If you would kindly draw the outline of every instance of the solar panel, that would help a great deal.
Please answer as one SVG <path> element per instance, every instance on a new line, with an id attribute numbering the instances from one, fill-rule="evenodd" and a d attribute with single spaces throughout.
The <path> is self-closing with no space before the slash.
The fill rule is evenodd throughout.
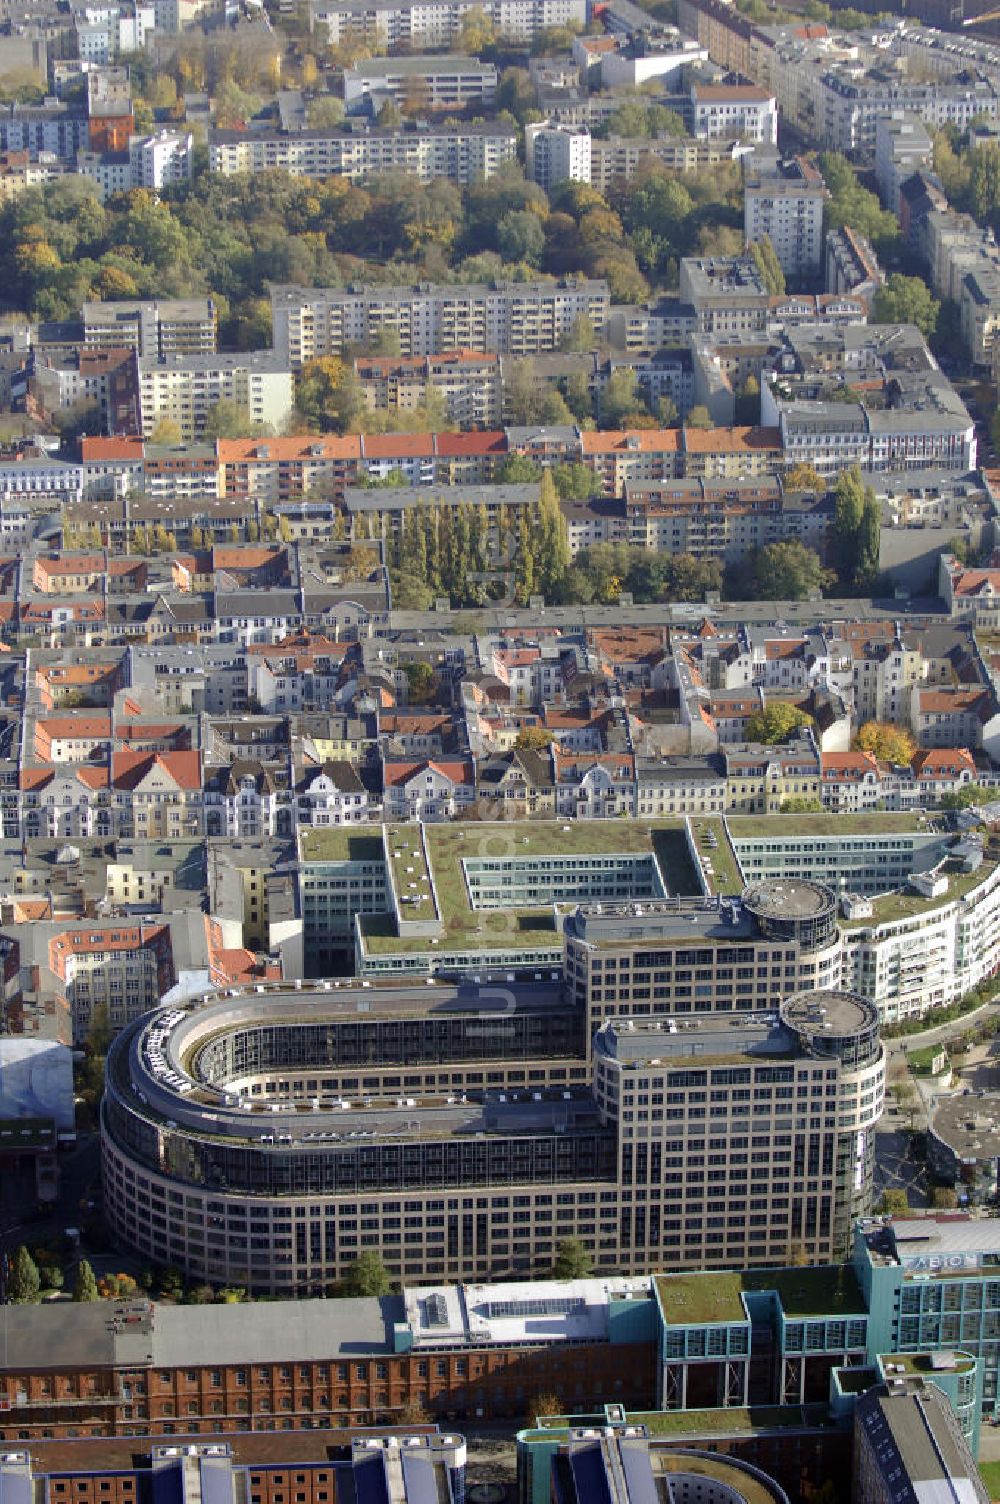
<path id="1" fill-rule="evenodd" d="M 526 1300 L 492 1301 L 486 1303 L 484 1310 L 487 1317 L 492 1319 L 555 1316 L 582 1313 L 586 1308 L 585 1299 L 578 1297 L 553 1297 Z"/>

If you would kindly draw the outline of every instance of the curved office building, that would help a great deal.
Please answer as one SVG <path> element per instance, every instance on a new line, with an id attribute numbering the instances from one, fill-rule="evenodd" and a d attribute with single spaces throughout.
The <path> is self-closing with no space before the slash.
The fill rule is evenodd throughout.
<path id="1" fill-rule="evenodd" d="M 425 984 L 382 988 L 325 983 L 318 992 L 263 987 L 145 1016 L 116 1038 L 109 1055 L 102 1128 L 106 1213 L 120 1241 L 152 1260 L 180 1268 L 191 1278 L 281 1294 L 320 1292 L 346 1272 L 363 1248 L 378 1248 L 392 1277 L 412 1281 L 507 1278 L 551 1265 L 561 1240 L 577 1236 L 591 1252 L 597 1272 L 786 1261 L 800 1247 L 819 1263 L 845 1254 L 850 1221 L 870 1208 L 869 1126 L 882 1110 L 883 1054 L 869 1005 L 838 994 L 817 994 L 836 1028 L 794 996 L 784 1010 L 606 1019 L 590 1047 L 583 1035 L 580 1010 L 552 987 Z M 695 1150 L 709 1115 L 713 1149 L 708 1176 Z"/>

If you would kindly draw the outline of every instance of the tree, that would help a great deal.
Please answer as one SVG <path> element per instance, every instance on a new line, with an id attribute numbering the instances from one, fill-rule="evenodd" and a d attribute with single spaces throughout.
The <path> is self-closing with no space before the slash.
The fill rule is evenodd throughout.
<path id="1" fill-rule="evenodd" d="M 500 252 L 505 262 L 524 263 L 530 266 L 539 266 L 545 246 L 545 235 L 540 219 L 533 212 L 516 210 L 503 215 L 497 226 L 497 241 Z"/>
<path id="2" fill-rule="evenodd" d="M 93 1008 L 85 1042 L 87 1051 L 93 1055 L 104 1057 L 114 1036 L 108 1005 L 104 1003 L 98 1003 Z"/>
<path id="3" fill-rule="evenodd" d="M 861 726 L 856 738 L 857 748 L 874 756 L 879 760 L 899 766 L 909 766 L 918 748 L 915 739 L 905 727 L 870 720 Z"/>
<path id="4" fill-rule="evenodd" d="M 232 439 L 261 436 L 267 432 L 267 426 L 254 422 L 248 410 L 230 399 L 221 398 L 206 410 L 203 432 L 205 439 Z"/>
<path id="5" fill-rule="evenodd" d="M 806 598 L 811 592 L 821 590 L 829 584 L 833 577 L 822 565 L 817 553 L 794 538 L 790 541 L 766 545 L 754 555 L 751 564 L 751 587 L 754 598 L 765 600 L 798 600 Z"/>
<path id="6" fill-rule="evenodd" d="M 685 421 L 687 426 L 698 429 L 709 429 L 714 426 L 712 418 L 707 407 L 701 404 L 697 404 L 691 408 Z"/>
<path id="7" fill-rule="evenodd" d="M 602 426 L 611 429 L 621 429 L 631 426 L 635 417 L 649 417 L 648 411 L 642 399 L 635 370 L 630 366 L 621 366 L 612 370 L 600 391 L 599 400 L 599 413 Z"/>
<path id="8" fill-rule="evenodd" d="M 87 1260 L 81 1259 L 77 1267 L 73 1290 L 73 1301 L 77 1303 L 92 1303 L 100 1299 L 96 1280 L 92 1266 Z"/>
<path id="9" fill-rule="evenodd" d="M 785 474 L 784 485 L 786 491 L 824 492 L 827 486 L 827 482 L 814 467 L 804 462 L 799 462 L 788 469 Z"/>
<path id="10" fill-rule="evenodd" d="M 434 598 L 433 593 L 421 578 L 408 572 L 393 572 L 391 577 L 392 603 L 394 609 L 406 611 L 425 611 L 430 609 Z"/>
<path id="11" fill-rule="evenodd" d="M 36 1303 L 40 1297 L 41 1283 L 39 1269 L 26 1246 L 22 1244 L 18 1246 L 10 1264 L 7 1287 L 8 1299 L 12 1304 L 29 1304 Z"/>
<path id="12" fill-rule="evenodd" d="M 770 237 L 766 235 L 759 241 L 751 244 L 750 249 L 752 258 L 768 292 L 773 296 L 782 296 L 786 290 L 784 273 Z"/>
<path id="13" fill-rule="evenodd" d="M 930 1200 L 933 1208 L 945 1210 L 957 1208 L 957 1193 L 953 1187 L 943 1186 L 937 1186 L 930 1191 Z"/>
<path id="14" fill-rule="evenodd" d="M 782 701 L 772 701 L 752 714 L 748 719 L 746 733 L 748 741 L 765 745 L 775 745 L 785 742 L 799 729 L 813 724 L 812 717 L 796 705 Z"/>
<path id="15" fill-rule="evenodd" d="M 540 481 L 537 514 L 535 519 L 533 544 L 536 563 L 536 585 L 547 598 L 554 598 L 570 565 L 570 549 L 566 521 L 561 507 L 555 479 L 550 470 L 545 470 Z"/>
<path id="16" fill-rule="evenodd" d="M 343 102 L 339 97 L 331 94 L 322 94 L 310 99 L 306 107 L 307 119 L 310 128 L 316 130 L 334 130 L 344 121 L 345 110 Z"/>
<path id="17" fill-rule="evenodd" d="M 565 1413 L 564 1405 L 559 1396 L 552 1392 L 542 1392 L 529 1401 L 527 1408 L 527 1415 L 532 1419 L 561 1415 Z"/>
<path id="18" fill-rule="evenodd" d="M 362 1251 L 347 1272 L 343 1284 L 343 1292 L 346 1296 L 361 1297 L 382 1297 L 390 1292 L 390 1280 L 384 1264 L 379 1254 L 373 1249 Z"/>
<path id="19" fill-rule="evenodd" d="M 379 567 L 379 556 L 376 549 L 361 547 L 352 549 L 349 557 L 342 567 L 341 572 L 342 581 L 367 581 Z"/>
<path id="20" fill-rule="evenodd" d="M 568 353 L 588 353 L 593 350 L 598 342 L 592 320 L 584 313 L 575 318 L 568 334 L 564 336 L 561 342 L 562 349 Z"/>
<path id="21" fill-rule="evenodd" d="M 531 725 L 522 727 L 519 731 L 514 745 L 517 750 L 546 750 L 554 740 L 554 734 L 545 727 Z"/>
<path id="22" fill-rule="evenodd" d="M 587 1278 L 592 1274 L 592 1258 L 579 1238 L 571 1237 L 562 1240 L 558 1246 L 553 1267 L 553 1278 L 561 1280 L 571 1280 Z"/>
<path id="23" fill-rule="evenodd" d="M 430 664 L 421 660 L 409 660 L 402 665 L 408 684 L 409 704 L 426 704 L 430 701 L 434 680 L 434 672 Z"/>
<path id="24" fill-rule="evenodd" d="M 182 443 L 182 431 L 179 424 L 175 420 L 167 418 L 160 418 L 154 426 L 150 434 L 149 443 L 157 445 L 176 446 Z"/>
<path id="25" fill-rule="evenodd" d="M 992 802 L 996 796 L 996 791 L 977 784 L 968 784 L 957 790 L 943 795 L 940 801 L 942 809 L 959 810 L 986 804 Z"/>
<path id="26" fill-rule="evenodd" d="M 881 1196 L 880 1210 L 883 1214 L 894 1216 L 907 1216 L 910 1210 L 907 1193 L 903 1188 L 886 1188 Z"/>
<path id="27" fill-rule="evenodd" d="M 864 483 L 859 466 L 853 466 L 839 475 L 835 490 L 835 514 L 833 528 L 833 548 L 839 584 L 845 589 L 870 589 L 878 573 L 881 530 L 881 512 L 873 487 Z"/>
<path id="28" fill-rule="evenodd" d="M 893 272 L 882 286 L 876 290 L 872 304 L 872 317 L 876 323 L 892 323 L 913 324 L 928 338 L 935 333 L 941 303 L 934 298 L 925 281 L 920 278 Z"/>

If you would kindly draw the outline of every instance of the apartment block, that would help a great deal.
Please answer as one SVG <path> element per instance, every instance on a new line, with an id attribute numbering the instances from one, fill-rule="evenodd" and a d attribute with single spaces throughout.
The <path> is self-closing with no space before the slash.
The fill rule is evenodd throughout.
<path id="1" fill-rule="evenodd" d="M 714 258 L 683 258 L 680 263 L 680 301 L 694 307 L 697 333 L 726 338 L 764 334 L 770 310 L 770 295 L 751 256 Z"/>
<path id="2" fill-rule="evenodd" d="M 765 89 L 753 84 L 706 84 L 696 83 L 690 89 L 690 109 L 692 134 L 697 138 L 709 137 L 750 141 L 771 145 L 777 144 L 778 109 L 775 97 Z"/>
<path id="3" fill-rule="evenodd" d="M 274 351 L 294 369 L 316 356 L 341 353 L 345 345 L 368 346 L 386 331 L 398 335 L 402 355 L 427 356 L 460 349 L 525 356 L 557 349 L 580 319 L 589 319 L 596 331 L 603 331 L 611 304 L 606 282 L 568 279 L 556 282 L 439 286 L 428 284 L 408 288 L 368 287 L 355 290 L 307 288 L 276 284 L 271 287 Z"/>
<path id="4" fill-rule="evenodd" d="M 353 364 L 368 406 L 375 411 L 400 412 L 414 409 L 424 404 L 432 391 L 444 399 L 449 417 L 463 428 L 494 428 L 502 420 L 503 396 L 501 357 L 496 354 L 481 354 L 458 350 L 449 354 L 421 357 L 358 357 Z"/>
<path id="5" fill-rule="evenodd" d="M 314 0 L 310 8 L 310 27 L 324 31 L 329 44 L 335 46 L 348 41 L 377 40 L 387 49 L 402 48 L 451 51 L 461 42 L 464 18 L 471 12 L 482 12 L 505 39 L 530 43 L 542 29 L 575 24 L 583 29 L 587 20 L 585 0 L 487 0 L 481 7 L 472 0 Z"/>
<path id="6" fill-rule="evenodd" d="M 921 118 L 897 109 L 876 121 L 875 152 L 875 166 L 879 195 L 885 208 L 898 216 L 900 205 L 900 191 L 903 183 L 921 169 L 933 166 L 933 145 L 929 131 Z"/>
<path id="7" fill-rule="evenodd" d="M 820 172 L 804 158 L 787 159 L 771 158 L 755 153 L 746 172 L 744 183 L 744 234 L 749 243 L 769 238 L 785 275 L 794 279 L 815 277 L 821 269 L 823 256 L 823 214 L 828 194 Z"/>
<path id="8" fill-rule="evenodd" d="M 294 397 L 292 372 L 279 354 L 268 351 L 229 355 L 174 355 L 163 361 L 146 356 L 139 360 L 140 428 L 147 440 L 162 419 L 177 423 L 185 442 L 202 438 L 207 412 L 221 400 L 231 401 L 246 410 L 252 423 L 266 424 L 280 430 L 292 412 Z"/>
<path id="9" fill-rule="evenodd" d="M 492 178 L 503 164 L 516 157 L 516 131 L 500 123 L 431 126 L 421 122 L 398 128 L 373 128 L 358 123 L 358 128 L 314 133 L 281 134 L 262 132 L 213 131 L 209 140 L 209 170 L 225 175 L 280 169 L 294 176 L 325 177 L 337 174 L 358 182 L 386 172 L 401 171 L 424 182 L 444 177 L 465 185 Z"/>
<path id="10" fill-rule="evenodd" d="M 348 114 L 376 114 L 382 102 L 391 98 L 409 112 L 457 112 L 474 107 L 480 109 L 491 107 L 495 100 L 498 78 L 496 66 L 473 58 L 450 54 L 368 59 L 344 70 L 344 98 Z"/>
<path id="11" fill-rule="evenodd" d="M 546 190 L 567 179 L 589 183 L 591 179 L 591 138 L 589 130 L 572 127 L 535 123 L 525 127 L 526 174 Z"/>
<path id="12" fill-rule="evenodd" d="M 217 323 L 216 309 L 212 298 L 130 302 L 118 301 L 83 303 L 81 313 L 86 348 L 91 350 L 134 349 L 140 357 L 159 360 L 174 356 L 207 355 L 216 351 Z"/>

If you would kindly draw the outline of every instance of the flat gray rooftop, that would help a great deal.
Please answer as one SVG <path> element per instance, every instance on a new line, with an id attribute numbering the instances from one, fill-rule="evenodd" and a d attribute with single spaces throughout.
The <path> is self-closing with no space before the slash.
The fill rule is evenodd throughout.
<path id="1" fill-rule="evenodd" d="M 816 916 L 833 909 L 836 901 L 833 892 L 824 885 L 806 880 L 780 879 L 758 883 L 747 889 L 743 897 L 743 904 L 754 913 L 765 918 L 782 919 L 802 919 Z"/>
<path id="2" fill-rule="evenodd" d="M 978 1093 L 962 1094 L 942 1100 L 934 1111 L 931 1123 L 932 1132 L 962 1160 L 996 1160 L 1000 1155 L 1000 1094 Z"/>
<path id="3" fill-rule="evenodd" d="M 148 1302 L 75 1304 L 69 1312 L 64 1304 L 0 1307 L 0 1370 L 67 1368 L 86 1365 L 194 1366 L 240 1362 L 321 1361 L 356 1353 L 384 1353 L 392 1350 L 392 1326 L 406 1318 L 401 1295 L 376 1299 L 309 1300 L 239 1305 L 193 1306 L 152 1305 Z"/>
<path id="4" fill-rule="evenodd" d="M 843 991 L 829 989 L 797 994 L 782 1005 L 781 1015 L 790 1027 L 806 1035 L 822 1035 L 827 1032 L 835 1036 L 848 1036 L 872 1028 L 877 1021 L 877 1013 L 874 1007 L 863 998 Z"/>

